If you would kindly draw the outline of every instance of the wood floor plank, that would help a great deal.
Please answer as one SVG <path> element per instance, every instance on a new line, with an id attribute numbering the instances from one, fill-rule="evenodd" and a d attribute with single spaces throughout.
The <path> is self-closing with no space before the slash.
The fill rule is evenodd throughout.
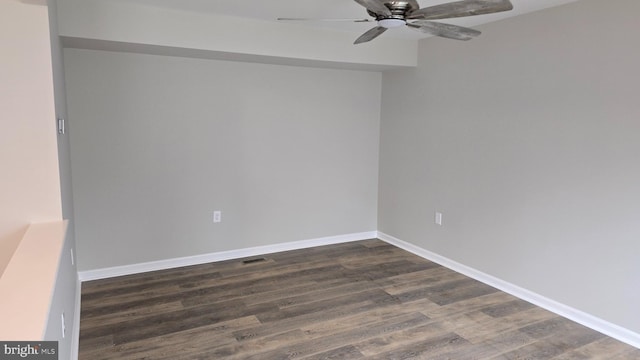
<path id="1" fill-rule="evenodd" d="M 640 359 L 640 351 L 477 281 L 376 239 L 269 254 L 248 258 L 249 262 L 238 259 L 82 283 L 79 360 L 145 359 L 307 359 L 537 359 Z"/>
<path id="2" fill-rule="evenodd" d="M 381 289 L 372 289 L 363 291 L 321 300 L 283 308 L 261 314 L 258 317 L 262 323 L 267 323 L 308 314 L 320 312 L 329 312 L 334 308 L 343 305 L 365 301 L 370 301 L 376 303 L 392 303 L 398 301 Z"/>
<path id="3" fill-rule="evenodd" d="M 387 352 L 373 355 L 368 357 L 368 359 L 377 360 L 400 359 L 431 359 L 435 357 L 451 351 L 456 348 L 467 344 L 465 339 L 454 333 L 446 333 L 446 334 L 430 337 Z"/>
<path id="4" fill-rule="evenodd" d="M 110 313 L 92 317 L 92 322 L 85 322 L 85 330 L 97 327 L 111 326 L 119 323 L 141 319 L 158 313 L 166 313 L 175 311 L 184 310 L 184 307 L 180 301 L 175 301 L 175 302 L 153 305 L 147 307 L 127 309 L 120 311 Z"/>
<path id="5" fill-rule="evenodd" d="M 254 338 L 241 342 L 236 341 L 223 346 L 220 346 L 194 353 L 194 358 L 211 359 L 245 359 L 253 354 L 258 353 L 267 354 L 281 349 L 283 344 L 296 343 L 304 338 L 304 334 L 298 329 L 295 329 L 258 338 Z M 269 357 L 263 357 L 266 359 Z"/>
<path id="6" fill-rule="evenodd" d="M 510 352 L 528 345 L 532 344 L 537 341 L 537 340 L 521 332 L 516 327 L 515 329 L 497 332 L 492 335 L 484 335 L 482 338 L 478 336 L 472 336 L 477 341 L 469 340 L 475 344 L 485 344 L 495 349 L 497 353 L 501 354 Z M 466 338 L 464 334 L 459 334 L 462 336 Z M 511 327 L 507 326 L 505 327 L 509 328 Z"/>
<path id="7" fill-rule="evenodd" d="M 458 315 L 480 310 L 488 306 L 505 301 L 510 301 L 514 299 L 513 296 L 503 292 L 495 292 L 489 294 L 441 306 L 427 308 L 422 311 L 423 313 L 433 319 L 439 319 L 443 321 L 447 318 L 458 316 Z"/>
<path id="8" fill-rule="evenodd" d="M 450 334 L 450 332 L 445 330 L 438 322 L 430 322 L 426 324 L 399 331 L 388 333 L 381 336 L 366 340 L 355 344 L 356 348 L 363 354 L 368 357 L 390 352 L 407 347 L 422 340 Z"/>
<path id="9" fill-rule="evenodd" d="M 233 333 L 237 340 L 245 340 L 251 338 L 257 338 L 267 336 L 276 333 L 285 332 L 291 329 L 296 329 L 308 325 L 321 323 L 330 320 L 343 318 L 353 314 L 364 314 L 373 309 L 381 307 L 372 301 L 367 300 L 357 303 L 348 304 L 336 307 L 329 313 L 316 312 L 282 320 L 268 324 L 262 324 L 258 326 Z"/>
<path id="10" fill-rule="evenodd" d="M 196 328 L 171 333 L 137 341 L 133 341 L 114 346 L 118 352 L 133 351 L 145 351 L 149 348 L 165 347 L 177 353 L 192 348 L 199 352 L 215 347 L 221 346 L 238 342 L 232 335 L 232 331 L 238 331 L 259 324 L 259 320 L 254 316 L 247 316 Z"/>
<path id="11" fill-rule="evenodd" d="M 355 346 L 351 345 L 347 345 L 342 347 L 302 358 L 305 360 L 340 360 L 363 359 L 365 356 L 361 354 Z"/>
<path id="12" fill-rule="evenodd" d="M 513 299 L 515 300 L 488 306 L 481 310 L 484 313 L 495 318 L 499 318 L 530 309 L 534 308 L 536 307 L 532 304 L 523 300 L 517 299 Z"/>
<path id="13" fill-rule="evenodd" d="M 299 358 L 320 353 L 326 350 L 344 346 L 389 332 L 392 332 L 419 325 L 430 321 L 429 319 L 420 313 L 411 313 L 386 320 L 364 327 L 354 328 L 343 332 L 337 333 L 321 338 L 302 341 L 264 353 L 254 353 L 245 358 L 249 360 L 256 359 L 278 359 Z"/>
<path id="14" fill-rule="evenodd" d="M 557 316 L 550 312 L 540 308 L 532 308 L 523 311 L 499 318 L 486 318 L 482 321 L 476 321 L 476 324 L 472 326 L 453 326 L 449 329 L 458 333 L 473 343 L 490 342 L 501 334 L 508 331 L 517 330 L 523 327 L 533 324 L 537 322 L 551 319 Z M 443 324 L 450 324 L 450 320 L 444 320 Z M 529 338 L 534 339 L 534 337 L 528 336 Z M 473 314 L 476 312 L 470 312 L 469 314 Z M 457 316 L 452 317 L 454 320 Z"/>
<path id="15" fill-rule="evenodd" d="M 350 278 L 342 277 L 337 278 L 320 280 L 313 279 L 298 281 L 290 286 L 274 288 L 259 292 L 246 294 L 242 297 L 242 301 L 248 305 L 253 305 L 266 302 L 286 303 L 286 299 L 306 296 L 311 293 L 324 291 L 343 286 L 357 286 L 363 282 L 354 280 Z"/>
<path id="16" fill-rule="evenodd" d="M 117 302 L 118 295 L 109 298 L 104 306 L 83 309 L 84 316 L 93 316 L 116 312 L 124 308 L 144 307 L 181 300 L 188 302 L 204 297 L 209 299 L 213 298 L 214 302 L 229 301 L 243 294 L 247 291 L 265 291 L 269 289 L 286 287 L 292 278 L 301 279 L 321 279 L 329 277 L 339 277 L 345 275 L 345 269 L 338 265 L 328 265 L 300 270 L 293 270 L 285 272 L 278 271 L 275 275 L 266 275 L 260 271 L 260 277 L 247 280 L 243 278 L 230 281 L 224 278 L 220 279 L 218 283 L 214 285 L 184 289 L 175 292 L 175 286 L 169 286 L 167 293 L 147 292 L 143 291 L 138 294 L 148 294 L 148 296 L 131 300 L 123 294 L 126 300 L 121 303 Z"/>
<path id="17" fill-rule="evenodd" d="M 631 349 L 621 353 L 614 355 L 616 356 L 611 357 L 611 360 L 636 360 L 640 359 L 640 349 Z"/>
<path id="18" fill-rule="evenodd" d="M 405 293 L 410 293 L 413 291 L 419 291 L 429 286 L 433 286 L 457 280 L 465 280 L 468 278 L 463 275 L 452 271 L 444 267 L 437 266 L 433 268 L 386 278 L 376 282 L 386 290 L 389 294 L 398 295 Z"/>
<path id="19" fill-rule="evenodd" d="M 235 282 L 236 287 L 232 286 L 233 282 L 229 282 L 222 284 L 213 284 L 194 290 L 183 290 L 183 303 L 187 306 L 193 306 L 224 301 L 249 299 L 248 304 L 252 303 L 257 304 L 265 301 L 255 301 L 255 299 L 260 299 L 265 295 L 276 293 L 280 294 L 281 299 L 289 287 L 286 283 L 287 278 L 293 276 L 292 274 L 283 274 L 278 276 L 249 281 L 244 280 Z M 334 267 L 325 267 L 306 272 L 299 272 L 295 278 L 295 282 L 291 287 L 302 286 L 313 286 L 316 288 L 323 286 L 327 286 L 326 283 L 334 283 L 336 278 L 343 283 L 351 283 L 360 280 L 351 276 L 342 269 Z M 291 290 L 286 294 L 291 296 Z M 254 301 L 250 301 L 253 297 Z"/>
<path id="20" fill-rule="evenodd" d="M 597 359 L 614 359 L 617 355 L 625 356 L 624 353 L 633 350 L 623 347 L 621 347 L 619 342 L 609 337 L 605 337 L 581 347 L 566 352 L 553 358 L 553 360 L 574 360 Z M 640 359 L 640 351 L 636 353 L 637 359 Z"/>
<path id="21" fill-rule="evenodd" d="M 118 289 L 123 287 L 134 286 L 140 284 L 152 283 L 158 281 L 163 281 L 169 278 L 176 280 L 188 277 L 197 276 L 201 274 L 209 274 L 213 276 L 225 266 L 224 262 L 210 263 L 185 267 L 162 270 L 129 275 L 112 278 L 83 282 L 82 287 L 83 295 L 89 295 L 95 292 L 106 291 L 112 289 Z"/>
<path id="22" fill-rule="evenodd" d="M 410 304 L 397 304 L 384 307 L 374 307 L 367 311 L 342 317 L 309 324 L 301 327 L 307 338 L 311 339 L 320 338 L 339 332 L 347 331 L 352 328 L 365 327 L 380 321 L 396 317 L 403 314 L 415 312 L 419 312 L 427 308 L 437 305 L 425 299 L 419 302 L 413 302 Z"/>
<path id="23" fill-rule="evenodd" d="M 265 336 L 245 338 L 240 341 L 236 341 L 227 345 L 214 348 L 200 354 L 201 356 L 205 355 L 212 359 L 224 358 L 233 359 L 244 359 L 251 354 L 260 353 L 264 354 L 281 349 L 283 344 L 297 343 L 305 338 L 304 333 L 298 329 L 293 329 L 282 332 L 278 332 L 273 334 L 265 334 Z"/>
<path id="24" fill-rule="evenodd" d="M 339 297 L 348 294 L 353 294 L 368 291 L 380 290 L 374 282 L 363 281 L 361 282 L 352 282 L 335 286 L 325 287 L 318 283 L 315 290 L 304 293 L 285 297 L 271 302 L 277 305 L 279 309 L 295 308 L 302 306 L 313 306 L 313 303 Z M 385 296 L 390 295 L 385 292 Z"/>
<path id="25" fill-rule="evenodd" d="M 544 341 L 537 341 L 532 343 L 511 351 L 499 355 L 491 358 L 491 360 L 510 360 L 533 359 L 550 359 L 561 354 L 565 351 L 554 344 Z"/>

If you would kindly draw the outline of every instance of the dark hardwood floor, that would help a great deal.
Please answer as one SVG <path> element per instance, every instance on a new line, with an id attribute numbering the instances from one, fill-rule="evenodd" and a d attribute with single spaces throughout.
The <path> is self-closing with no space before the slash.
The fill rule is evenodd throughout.
<path id="1" fill-rule="evenodd" d="M 262 261 L 234 260 L 83 283 L 79 359 L 450 359 L 640 359 L 640 351 L 512 296 L 378 240 L 356 242 L 266 255 Z"/>

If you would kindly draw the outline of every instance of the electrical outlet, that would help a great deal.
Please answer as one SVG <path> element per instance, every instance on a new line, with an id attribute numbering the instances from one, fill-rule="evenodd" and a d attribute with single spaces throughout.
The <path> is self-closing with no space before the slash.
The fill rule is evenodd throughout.
<path id="1" fill-rule="evenodd" d="M 216 223 L 220 223 L 221 221 L 221 211 L 214 211 L 213 216 L 213 222 Z"/>
<path id="2" fill-rule="evenodd" d="M 61 315 L 61 322 L 62 338 L 65 338 L 66 336 L 65 316 L 64 312 Z"/>
<path id="3" fill-rule="evenodd" d="M 442 224 L 442 215 L 444 215 L 440 212 L 435 212 L 435 219 L 434 217 L 435 224 L 439 225 L 440 227 Z"/>

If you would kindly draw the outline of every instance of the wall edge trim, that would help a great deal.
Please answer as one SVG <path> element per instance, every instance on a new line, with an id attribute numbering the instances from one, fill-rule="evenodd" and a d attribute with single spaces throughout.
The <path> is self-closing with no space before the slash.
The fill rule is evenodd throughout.
<path id="1" fill-rule="evenodd" d="M 75 306 L 74 304 L 73 330 L 72 334 L 70 354 L 72 360 L 77 360 L 79 355 L 79 343 L 80 327 L 81 305 L 81 281 L 78 273 L 76 281 Z"/>

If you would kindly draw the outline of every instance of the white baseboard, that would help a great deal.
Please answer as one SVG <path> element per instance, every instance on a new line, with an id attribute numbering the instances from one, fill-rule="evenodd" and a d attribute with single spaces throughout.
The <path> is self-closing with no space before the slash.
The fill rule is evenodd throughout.
<path id="1" fill-rule="evenodd" d="M 77 360 L 79 355 L 79 342 L 80 326 L 81 304 L 81 282 L 78 276 L 76 287 L 74 310 L 73 324 L 71 344 L 70 359 L 73 360 Z"/>
<path id="2" fill-rule="evenodd" d="M 421 257 L 439 264 L 474 279 L 496 288 L 531 303 L 564 317 L 635 347 L 640 349 L 640 334 L 627 329 L 566 305 L 482 272 L 435 253 L 429 251 L 381 232 L 378 232 L 378 238 L 388 243 L 403 249 Z"/>
<path id="3" fill-rule="evenodd" d="M 365 232 L 326 237 L 292 242 L 219 252 L 193 256 L 169 259 L 107 268 L 78 272 L 80 281 L 88 281 L 147 272 L 201 264 L 267 254 L 279 252 L 340 243 L 376 238 L 378 232 L 374 231 Z"/>

